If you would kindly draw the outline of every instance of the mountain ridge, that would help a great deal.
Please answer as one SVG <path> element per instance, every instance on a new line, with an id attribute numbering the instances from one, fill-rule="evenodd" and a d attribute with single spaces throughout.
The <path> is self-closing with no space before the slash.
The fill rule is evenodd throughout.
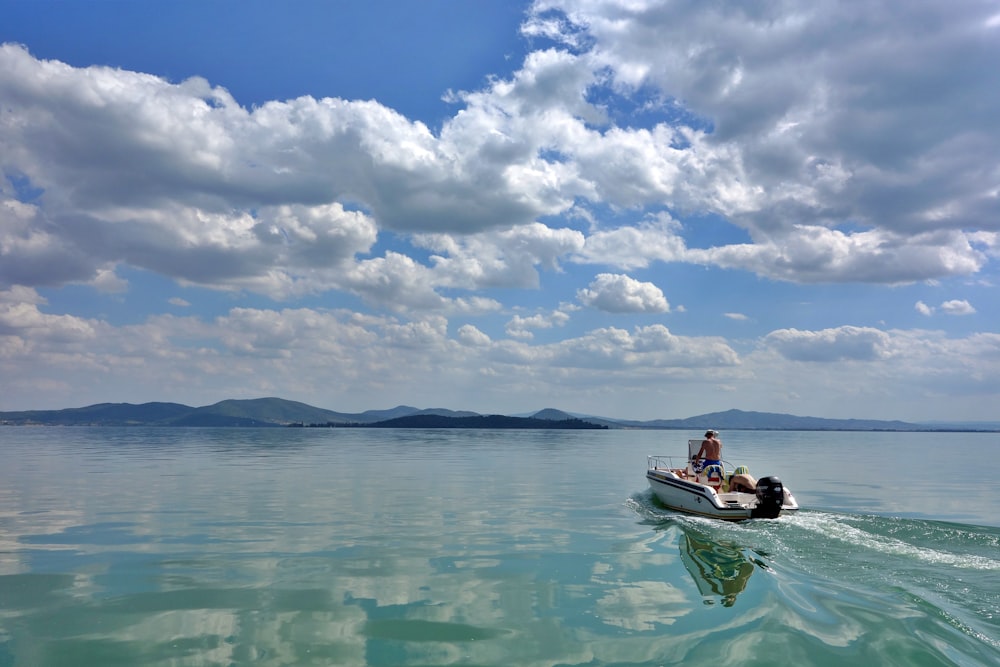
<path id="1" fill-rule="evenodd" d="M 369 410 L 359 413 L 343 413 L 277 397 L 251 399 L 227 399 L 207 406 L 195 407 L 170 402 L 128 403 L 100 403 L 78 408 L 0 412 L 0 424 L 11 425 L 39 424 L 66 425 L 160 426 L 169 427 L 198 426 L 237 427 L 328 426 L 368 425 L 386 423 L 387 427 L 418 424 L 450 425 L 486 423 L 479 413 L 441 408 L 421 409 L 405 405 L 383 410 Z M 1000 422 L 967 422 L 920 424 L 896 420 L 834 419 L 732 409 L 679 419 L 627 420 L 572 413 L 554 408 L 545 408 L 522 416 L 536 421 L 535 427 L 546 427 L 542 422 L 576 420 L 613 429 L 701 430 L 707 428 L 730 430 L 833 430 L 856 431 L 1000 431 Z M 419 416 L 428 416 L 436 419 L 411 420 Z M 487 415 L 496 418 L 505 415 Z"/>

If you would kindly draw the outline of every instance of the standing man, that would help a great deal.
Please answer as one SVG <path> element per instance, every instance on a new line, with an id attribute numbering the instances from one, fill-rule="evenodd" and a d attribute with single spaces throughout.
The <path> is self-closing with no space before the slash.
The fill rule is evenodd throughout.
<path id="1" fill-rule="evenodd" d="M 695 462 L 702 461 L 700 467 L 711 465 L 721 465 L 721 454 L 722 444 L 718 437 L 718 432 L 714 430 L 708 430 L 698 452 L 694 458 Z"/>

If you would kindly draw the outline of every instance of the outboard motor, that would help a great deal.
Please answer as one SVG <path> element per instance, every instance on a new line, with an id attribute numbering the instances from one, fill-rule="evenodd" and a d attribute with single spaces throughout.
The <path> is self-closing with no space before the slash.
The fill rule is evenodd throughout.
<path id="1" fill-rule="evenodd" d="M 784 499 L 784 489 L 781 481 L 778 477 L 770 476 L 762 478 L 757 482 L 756 493 L 758 501 L 757 506 L 751 510 L 751 518 L 777 518 L 780 514 Z"/>

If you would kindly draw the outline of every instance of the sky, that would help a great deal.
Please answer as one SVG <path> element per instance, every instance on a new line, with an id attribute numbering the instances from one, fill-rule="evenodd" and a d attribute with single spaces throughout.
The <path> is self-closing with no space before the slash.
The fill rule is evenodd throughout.
<path id="1" fill-rule="evenodd" d="M 54 409 L 112 402 L 168 401 L 200 406 L 231 398 L 280 397 L 342 412 L 410 406 L 520 415 L 545 408 L 624 419 L 680 418 L 731 409 L 838 418 L 967 421 L 1000 420 L 1000 3 L 980 1 L 739 2 L 648 0 L 310 1 L 148 0 L 144 2 L 0 0 L 0 392 L 0 410 Z"/>

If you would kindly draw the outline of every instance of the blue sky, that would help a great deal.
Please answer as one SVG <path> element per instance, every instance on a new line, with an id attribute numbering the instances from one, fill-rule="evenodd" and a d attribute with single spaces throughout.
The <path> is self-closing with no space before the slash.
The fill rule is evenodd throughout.
<path id="1" fill-rule="evenodd" d="M 1000 105 L 1000 9 L 981 3 L 694 3 L 593 0 L 510 2 L 0 2 L 0 410 L 71 407 L 100 402 L 173 401 L 202 406 L 227 398 L 278 396 L 346 412 L 406 404 L 516 414 L 546 407 L 623 418 L 674 418 L 733 408 L 819 416 L 925 420 L 996 420 L 1000 396 L 1000 346 L 997 256 L 1000 244 Z"/>

